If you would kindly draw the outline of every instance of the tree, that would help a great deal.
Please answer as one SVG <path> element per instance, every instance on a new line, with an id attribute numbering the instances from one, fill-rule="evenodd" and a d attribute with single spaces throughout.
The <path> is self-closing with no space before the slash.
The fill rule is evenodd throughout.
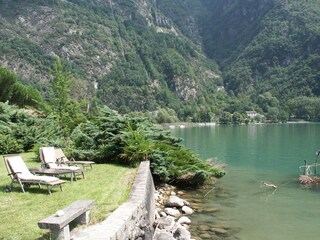
<path id="1" fill-rule="evenodd" d="M 240 124 L 244 122 L 244 118 L 242 114 L 238 112 L 235 112 L 232 116 L 232 120 L 234 124 Z"/>
<path id="2" fill-rule="evenodd" d="M 85 117 L 81 108 L 81 102 L 79 103 L 72 100 L 71 95 L 71 88 L 74 80 L 70 72 L 64 68 L 60 59 L 61 58 L 57 58 L 55 62 L 54 68 L 52 70 L 53 79 L 51 80 L 50 84 L 52 92 L 51 100 L 49 104 L 52 108 L 52 113 L 56 116 L 58 123 L 63 130 L 66 137 L 72 130 L 78 124 L 82 121 L 84 121 Z"/>
<path id="3" fill-rule="evenodd" d="M 232 114 L 228 112 L 223 112 L 219 119 L 219 122 L 222 124 L 228 124 L 232 123 Z"/>
<path id="4" fill-rule="evenodd" d="M 16 83 L 17 77 L 14 73 L 7 69 L 2 67 L 0 67 L 0 87 L 1 85 L 0 92 L 0 101 L 3 102 L 4 102 L 10 99 L 11 97 L 12 92 L 14 84 Z"/>
<path id="5" fill-rule="evenodd" d="M 28 86 L 21 83 L 15 83 L 17 84 L 13 85 L 12 90 L 11 103 L 16 104 L 20 107 L 31 106 L 35 106 L 42 102 L 42 97 L 39 91 L 31 86 Z"/>

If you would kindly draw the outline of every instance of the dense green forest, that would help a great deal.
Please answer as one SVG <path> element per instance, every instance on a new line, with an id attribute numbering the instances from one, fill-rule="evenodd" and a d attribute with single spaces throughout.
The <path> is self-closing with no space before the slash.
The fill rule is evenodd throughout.
<path id="1" fill-rule="evenodd" d="M 320 91 L 320 79 L 318 71 L 320 63 L 319 37 L 320 3 L 314 0 L 303 1 L 295 0 L 179 0 L 172 1 L 164 0 L 153 1 L 149 0 L 88 1 L 82 0 L 61 1 L 57 0 L 25 1 L 17 0 L 1 0 L 0 5 L 0 65 L 15 74 L 15 90 L 1 90 L 1 101 L 8 100 L 21 106 L 36 104 L 39 109 L 47 108 L 41 102 L 46 100 L 51 94 L 52 69 L 56 58 L 60 57 L 62 63 L 73 77 L 71 97 L 82 108 L 105 104 L 121 113 L 138 112 L 154 112 L 156 122 L 188 121 L 219 121 L 223 123 L 239 123 L 250 121 L 244 112 L 254 110 L 261 115 L 256 121 L 269 121 L 274 122 L 301 119 L 312 121 L 320 121 L 319 99 Z M 37 96 L 31 104 L 27 96 Z M 23 96 L 20 101 L 14 96 Z"/>
<path id="2" fill-rule="evenodd" d="M 223 73 L 224 86 L 228 93 L 235 96 L 243 102 L 243 96 L 250 96 L 250 100 L 258 105 L 268 119 L 274 121 L 283 120 L 293 117 L 315 121 L 320 121 L 318 106 L 320 93 L 319 88 L 320 81 L 318 72 L 320 61 L 319 37 L 320 5 L 319 1 L 304 1 L 292 0 L 288 1 L 276 0 L 226 0 L 179 0 L 175 1 L 159 0 L 158 5 L 162 12 L 175 22 L 186 35 L 203 46 L 204 51 L 208 57 L 217 61 Z M 186 22 L 194 23 L 188 28 Z"/>

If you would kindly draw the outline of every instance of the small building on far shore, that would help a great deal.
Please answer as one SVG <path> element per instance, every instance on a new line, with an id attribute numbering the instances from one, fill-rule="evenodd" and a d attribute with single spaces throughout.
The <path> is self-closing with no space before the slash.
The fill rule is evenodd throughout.
<path id="1" fill-rule="evenodd" d="M 258 115 L 259 114 L 255 111 L 246 111 L 246 115 L 250 118 L 252 119 L 257 117 Z"/>

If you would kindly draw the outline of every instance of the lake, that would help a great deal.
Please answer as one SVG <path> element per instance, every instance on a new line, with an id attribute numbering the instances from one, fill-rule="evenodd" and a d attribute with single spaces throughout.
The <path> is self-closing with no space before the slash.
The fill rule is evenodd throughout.
<path id="1" fill-rule="evenodd" d="M 303 165 L 303 161 L 307 160 L 309 164 L 314 163 L 316 156 L 316 151 L 320 149 L 320 124 L 274 124 L 219 126 L 186 128 L 172 130 L 173 134 L 184 139 L 183 144 L 197 153 L 204 159 L 215 158 L 229 166 L 226 168 L 227 174 L 219 180 L 214 189 L 205 189 L 189 193 L 189 198 L 195 198 L 204 210 L 197 212 L 191 216 L 192 224 L 191 232 L 203 239 L 230 239 L 253 240 L 311 240 L 320 239 L 320 187 L 307 188 L 299 184 L 299 166 Z M 262 182 L 271 182 L 278 186 L 277 190 L 264 186 Z M 214 231 L 218 226 L 222 226 L 229 232 L 224 234 Z M 205 212 L 205 209 L 217 209 L 214 211 Z"/>

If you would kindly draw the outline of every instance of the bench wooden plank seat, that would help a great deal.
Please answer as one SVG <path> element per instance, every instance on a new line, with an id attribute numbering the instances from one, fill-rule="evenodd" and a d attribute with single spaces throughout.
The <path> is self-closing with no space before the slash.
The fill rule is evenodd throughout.
<path id="1" fill-rule="evenodd" d="M 70 240 L 70 232 L 69 223 L 82 224 L 89 224 L 89 214 L 91 210 L 95 204 L 95 200 L 77 200 L 62 210 L 63 215 L 54 214 L 38 222 L 39 228 L 44 229 L 50 229 L 51 235 L 51 239 L 57 239 Z"/>

